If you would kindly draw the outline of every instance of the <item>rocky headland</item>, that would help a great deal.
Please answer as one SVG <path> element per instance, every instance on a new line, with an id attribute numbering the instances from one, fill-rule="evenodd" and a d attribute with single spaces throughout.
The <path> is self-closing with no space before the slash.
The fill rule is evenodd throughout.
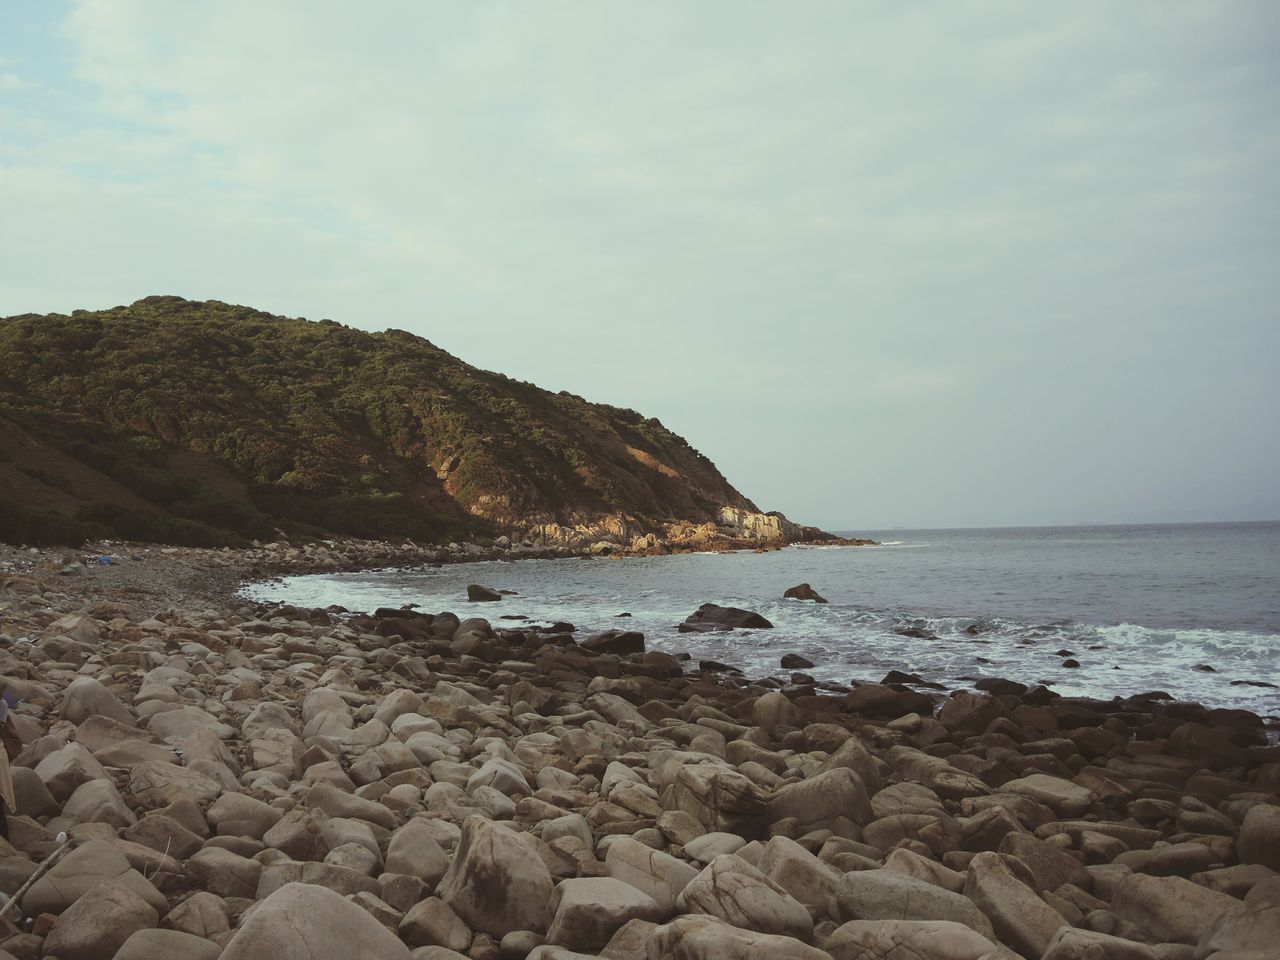
<path id="1" fill-rule="evenodd" d="M 714 960 L 1002 960 L 1263 960 L 1280 944 L 1280 755 L 1256 715 L 1143 697 L 1105 702 L 1073 699 L 1003 681 L 949 696 L 899 683 L 867 683 L 833 696 L 804 676 L 756 679 L 648 649 L 636 634 L 585 638 L 563 623 L 544 630 L 487 621 L 462 599 L 457 614 L 385 609 L 360 613 L 252 605 L 232 593 L 244 576 L 409 561 L 409 545 L 276 545 L 238 552 L 134 548 L 137 559 L 104 565 L 59 553 L 7 550 L 0 561 L 0 671 L 24 745 L 11 767 L 18 804 L 0 848 L 0 891 L 19 894 L 0 919 L 0 959 L 307 958 Z"/>
<path id="2" fill-rule="evenodd" d="M 109 538 L 208 547 L 247 547 L 252 541 L 407 538 L 417 543 L 502 540 L 528 548 L 589 552 L 767 548 L 802 542 L 845 542 L 757 507 L 725 478 L 710 459 L 654 418 L 480 369 L 403 330 L 370 332 L 330 322 L 285 317 L 224 303 L 160 295 L 108 310 L 0 318 L 0 507 L 0 542 L 62 544 Z"/>

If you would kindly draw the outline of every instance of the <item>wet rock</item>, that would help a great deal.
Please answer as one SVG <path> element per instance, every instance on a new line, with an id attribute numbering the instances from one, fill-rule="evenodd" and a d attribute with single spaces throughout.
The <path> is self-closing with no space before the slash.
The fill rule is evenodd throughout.
<path id="1" fill-rule="evenodd" d="M 514 930 L 546 930 L 552 883 L 549 871 L 529 839 L 505 827 L 478 817 L 470 817 L 465 821 L 455 858 L 440 884 L 439 895 L 471 928 L 499 938 Z"/>
<path id="2" fill-rule="evenodd" d="M 634 654 L 643 654 L 645 650 L 645 638 L 643 633 L 635 631 L 608 630 L 594 635 L 581 642 L 582 648 L 594 653 L 604 653 L 622 656 Z"/>
<path id="3" fill-rule="evenodd" d="M 876 684 L 861 684 L 845 696 L 845 706 L 851 712 L 865 716 L 881 718 L 895 718 L 914 713 L 932 715 L 934 703 L 927 695 L 907 689 Z"/>
<path id="4" fill-rule="evenodd" d="M 769 629 L 773 627 L 772 623 L 758 613 L 732 607 L 723 607 L 710 603 L 702 605 L 679 626 L 680 632 L 700 632 L 743 628 L 750 629 Z"/>
<path id="5" fill-rule="evenodd" d="M 780 660 L 780 665 L 783 669 L 792 670 L 805 670 L 813 668 L 815 665 L 811 660 L 801 655 L 793 653 L 783 654 Z"/>
<path id="6" fill-rule="evenodd" d="M 359 906 L 323 887 L 291 882 L 280 888 L 254 907 L 222 951 L 221 960 L 261 960 L 266 957 L 281 960 L 411 960 L 410 950 L 398 938 Z"/>
<path id="7" fill-rule="evenodd" d="M 477 584 L 469 584 L 467 587 L 467 598 L 469 602 L 496 602 L 502 600 L 502 595 L 496 590 Z"/>
<path id="8" fill-rule="evenodd" d="M 819 604 L 826 604 L 828 601 L 819 594 L 807 583 L 803 583 L 787 589 L 782 596 L 785 598 L 812 601 Z"/>

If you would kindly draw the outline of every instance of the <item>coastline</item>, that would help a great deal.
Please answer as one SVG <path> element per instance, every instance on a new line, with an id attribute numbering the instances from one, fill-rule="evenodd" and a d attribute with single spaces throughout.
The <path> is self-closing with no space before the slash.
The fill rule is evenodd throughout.
<path id="1" fill-rule="evenodd" d="M 814 684 L 750 678 L 652 650 L 621 630 L 596 637 L 395 609 L 338 617 L 322 610 L 261 606 L 235 594 L 244 581 L 297 573 L 496 558 L 471 545 L 448 550 L 358 542 L 236 551 L 118 545 L 121 560 L 86 564 L 59 550 L 0 552 L 0 673 L 24 701 L 16 713 L 26 747 L 12 767 L 20 789 L 9 863 L 14 876 L 33 872 L 65 829 L 77 848 L 65 861 L 113 855 L 147 878 L 156 921 L 244 956 L 282 898 L 336 893 L 355 931 L 390 935 L 402 951 L 437 945 L 474 958 L 590 956 L 611 944 L 607 957 L 721 956 L 724 949 L 774 950 L 780 958 L 864 956 L 851 950 L 906 934 L 945 937 L 954 922 L 968 927 L 978 956 L 1071 958 L 1087 947 L 1167 960 L 1255 937 L 1280 901 L 1280 756 L 1256 714 L 1138 697 L 1098 702 L 993 682 L 985 694 L 936 698 L 900 684 L 865 684 L 838 695 L 815 695 Z M 0 949 L 19 955 L 50 949 L 62 919 L 0 931 Z M 21 904 L 25 914 L 75 915 L 38 880 Z M 186 906 L 199 896 L 222 919 L 197 929 Z M 447 907 L 452 940 L 438 944 L 438 918 Z M 505 889 L 501 911 L 478 906 Z M 501 945 L 518 933 L 529 950 Z"/>

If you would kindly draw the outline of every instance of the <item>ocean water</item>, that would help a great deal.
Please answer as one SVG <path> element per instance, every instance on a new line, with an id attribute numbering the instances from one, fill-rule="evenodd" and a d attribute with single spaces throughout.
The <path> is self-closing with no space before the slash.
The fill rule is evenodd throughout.
<path id="1" fill-rule="evenodd" d="M 313 606 L 340 604 L 354 611 L 414 603 L 428 611 L 452 610 L 462 616 L 520 616 L 539 621 L 569 620 L 584 634 L 610 628 L 640 629 L 651 647 L 729 663 L 754 676 L 788 676 L 777 664 L 782 653 L 798 652 L 816 663 L 808 673 L 823 681 L 879 681 L 889 669 L 905 670 L 957 690 L 986 675 L 1047 684 L 1062 694 L 1111 698 L 1161 689 L 1179 699 L 1280 715 L 1280 522 L 1252 523 L 949 530 L 855 531 L 882 541 L 878 547 L 794 547 L 770 553 L 703 554 L 648 558 L 495 561 L 413 569 L 291 577 L 249 586 L 248 597 Z M 775 624 L 774 629 L 714 634 L 678 634 L 676 624 L 705 601 L 757 610 Z M 464 592 L 470 582 L 518 592 L 498 604 L 468 604 Z M 807 581 L 831 602 L 825 605 L 781 599 L 785 588 Z M 1068 651 L 1082 666 L 1065 669 L 1060 651 Z M 914 627 L 933 639 L 902 635 Z"/>

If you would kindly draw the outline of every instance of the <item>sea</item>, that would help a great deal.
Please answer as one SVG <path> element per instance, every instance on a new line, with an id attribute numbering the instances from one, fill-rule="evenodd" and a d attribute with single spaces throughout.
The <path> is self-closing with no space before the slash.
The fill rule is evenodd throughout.
<path id="1" fill-rule="evenodd" d="M 425 611 L 489 617 L 495 624 L 570 621 L 582 636 L 609 629 L 641 630 L 649 648 L 730 664 L 753 677 L 791 675 L 778 664 L 783 653 L 799 653 L 815 664 L 804 672 L 822 682 L 879 682 L 891 668 L 960 690 L 987 676 L 1047 685 L 1063 695 L 1105 698 L 1162 691 L 1177 699 L 1280 716 L 1280 522 L 862 531 L 841 532 L 876 539 L 879 547 L 795 546 L 772 552 L 709 553 L 654 557 L 495 561 L 290 577 L 250 585 L 244 592 L 253 599 L 314 607 L 338 604 L 354 612 L 413 604 Z M 679 633 L 676 626 L 706 601 L 756 611 L 773 623 L 773 628 L 712 634 Z M 471 582 L 515 593 L 496 603 L 467 603 L 466 588 Z M 808 582 L 828 603 L 782 599 L 784 590 Z"/>

